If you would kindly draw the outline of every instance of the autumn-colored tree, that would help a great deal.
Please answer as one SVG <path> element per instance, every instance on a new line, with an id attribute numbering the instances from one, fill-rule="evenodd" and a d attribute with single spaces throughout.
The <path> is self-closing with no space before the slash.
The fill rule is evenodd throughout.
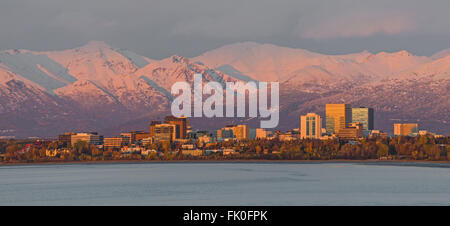
<path id="1" fill-rule="evenodd" d="M 377 153 L 378 158 L 384 157 L 388 156 L 389 152 L 389 146 L 385 144 L 380 142 L 381 143 L 377 143 L 377 148 L 378 146 Z"/>

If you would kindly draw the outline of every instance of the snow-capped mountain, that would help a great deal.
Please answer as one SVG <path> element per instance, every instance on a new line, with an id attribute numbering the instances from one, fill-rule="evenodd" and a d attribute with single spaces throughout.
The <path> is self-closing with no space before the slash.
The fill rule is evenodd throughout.
<path id="1" fill-rule="evenodd" d="M 225 73 L 232 69 L 237 73 L 248 76 L 254 79 L 262 81 L 274 81 L 285 82 L 293 79 L 297 82 L 306 82 L 322 80 L 330 81 L 330 79 L 338 81 L 347 80 L 351 81 L 365 79 L 378 79 L 387 77 L 408 69 L 415 65 L 425 63 L 431 60 L 427 57 L 415 56 L 405 51 L 390 53 L 383 52 L 376 54 L 372 54 L 366 51 L 359 53 L 343 55 L 327 55 L 315 53 L 306 50 L 281 47 L 269 44 L 261 44 L 250 42 L 229 45 L 213 50 L 207 52 L 195 58 L 194 59 Z"/>
<path id="2" fill-rule="evenodd" d="M 419 124 L 429 130 L 444 133 L 450 131 L 449 104 L 450 53 L 442 51 L 431 57 L 417 56 L 405 51 L 390 53 L 383 52 L 375 54 L 366 52 L 342 55 L 325 55 L 304 50 L 250 42 L 233 44 L 209 51 L 191 59 L 176 55 L 160 60 L 150 59 L 127 50 L 112 47 L 102 42 L 92 41 L 81 47 L 66 50 L 38 52 L 27 50 L 10 50 L 0 51 L 0 131 L 8 131 L 6 135 L 14 135 L 18 137 L 35 136 L 53 136 L 66 131 L 98 131 L 107 135 L 117 134 L 122 131 L 133 129 L 147 130 L 149 120 L 158 119 L 169 113 L 173 97 L 170 93 L 172 84 L 179 81 L 193 82 L 193 74 L 202 73 L 205 81 L 215 81 L 222 83 L 229 81 L 280 81 L 281 129 L 292 129 L 300 114 L 312 111 L 323 113 L 325 103 L 346 102 L 357 106 L 362 105 L 375 108 L 378 128 L 390 131 L 395 120 L 420 120 Z M 218 119 L 209 124 L 201 120 L 193 120 L 194 127 L 208 129 L 215 127 L 226 119 Z M 231 119 L 237 123 L 244 119 Z"/>
<path id="3" fill-rule="evenodd" d="M 93 41 L 81 47 L 62 51 L 39 52 L 24 50 L 11 50 L 0 52 L 0 114 L 5 121 L 1 126 L 1 130 L 14 130 L 16 136 L 55 135 L 63 131 L 82 130 L 97 130 L 109 134 L 121 131 L 109 131 L 109 128 L 115 128 L 140 118 L 145 121 L 138 129 L 146 129 L 151 116 L 166 115 L 170 109 L 170 102 L 173 98 L 169 91 L 174 81 L 186 81 L 191 83 L 194 73 L 203 73 L 205 81 L 217 81 L 222 83 L 226 81 L 236 81 L 236 79 L 180 56 L 174 56 L 158 61 L 144 57 L 126 50 L 113 48 L 102 42 Z M 14 118 L 21 117 L 26 118 L 22 122 L 8 123 L 10 117 Z M 55 120 L 48 120 L 44 117 L 54 116 Z M 22 115 L 22 112 L 34 112 L 28 115 Z"/>

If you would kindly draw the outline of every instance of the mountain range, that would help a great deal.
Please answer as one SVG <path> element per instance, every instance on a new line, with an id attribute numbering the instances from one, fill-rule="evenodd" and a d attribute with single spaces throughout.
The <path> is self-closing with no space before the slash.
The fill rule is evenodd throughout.
<path id="1" fill-rule="evenodd" d="M 327 55 L 304 50 L 250 42 L 231 44 L 206 52 L 199 56 L 188 58 L 176 55 L 160 60 L 151 59 L 124 49 L 111 47 L 103 42 L 92 41 L 78 48 L 59 51 L 35 51 L 19 49 L 0 51 L 0 136 L 28 137 L 33 136 L 55 136 L 60 133 L 70 131 L 97 131 L 108 136 L 131 130 L 147 130 L 150 120 L 160 120 L 170 112 L 170 105 L 173 98 L 169 91 L 174 82 L 185 81 L 192 83 L 194 73 L 201 73 L 206 81 L 216 81 L 222 83 L 228 81 L 276 81 L 280 83 L 280 131 L 299 127 L 299 115 L 309 112 L 324 113 L 326 103 L 348 103 L 355 107 L 362 106 L 375 108 L 375 128 L 391 133 L 394 122 L 418 122 L 420 128 L 439 133 L 448 134 L 450 127 L 450 82 L 450 49 L 441 51 L 431 56 L 416 56 L 406 51 L 371 53 L 367 51 L 343 55 Z M 194 118 L 190 121 L 195 129 L 215 129 L 229 123 L 246 123 L 255 127 L 259 125 L 259 120 L 248 118 L 216 119 Z"/>

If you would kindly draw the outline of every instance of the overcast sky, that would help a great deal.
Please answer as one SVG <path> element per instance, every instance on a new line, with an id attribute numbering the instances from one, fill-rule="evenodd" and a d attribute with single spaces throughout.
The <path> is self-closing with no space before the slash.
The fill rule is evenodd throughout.
<path id="1" fill-rule="evenodd" d="M 372 52 L 406 50 L 419 55 L 428 55 L 443 49 L 450 48 L 450 0 L 315 0 L 308 1 L 296 0 L 252 0 L 246 1 L 238 0 L 104 0 L 0 0 L 0 49 L 22 48 L 36 50 L 54 50 L 77 47 L 91 40 L 100 40 L 116 47 L 125 48 L 149 57 L 159 59 L 175 54 L 191 57 L 211 49 L 235 42 L 252 41 L 306 49 L 322 53 L 335 54 L 355 52 L 368 50 Z"/>

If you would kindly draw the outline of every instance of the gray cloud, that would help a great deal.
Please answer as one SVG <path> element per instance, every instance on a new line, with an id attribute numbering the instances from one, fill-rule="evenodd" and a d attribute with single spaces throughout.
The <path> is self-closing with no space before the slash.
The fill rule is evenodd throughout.
<path id="1" fill-rule="evenodd" d="M 0 4 L 0 49 L 21 48 L 40 50 L 72 48 L 81 45 L 90 40 L 102 40 L 117 47 L 126 48 L 152 58 L 163 58 L 176 53 L 187 56 L 194 56 L 213 48 L 239 41 L 257 41 L 333 54 L 367 50 L 375 52 L 405 49 L 414 53 L 428 55 L 438 50 L 450 47 L 450 16 L 447 12 L 450 7 L 450 2 L 445 0 L 424 1 L 418 0 L 377 1 L 365 0 L 325 0 L 321 1 L 267 0 L 230 0 L 226 1 L 214 0 L 122 0 L 83 0 L 79 1 L 57 0 L 2 0 Z"/>

